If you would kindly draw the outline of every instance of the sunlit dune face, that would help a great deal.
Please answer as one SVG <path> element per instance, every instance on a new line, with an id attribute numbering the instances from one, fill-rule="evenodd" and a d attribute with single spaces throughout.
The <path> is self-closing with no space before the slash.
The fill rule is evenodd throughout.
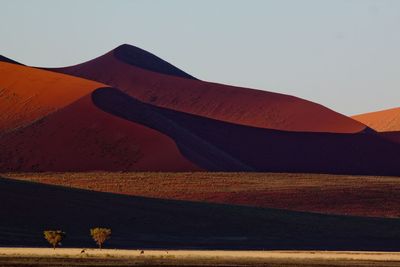
<path id="1" fill-rule="evenodd" d="M 40 118 L 71 103 L 99 87 L 105 86 L 100 83 L 70 76 L 23 66 L 2 62 L 0 62 L 0 131 L 5 131 L 26 125 Z"/>
<path id="2" fill-rule="evenodd" d="M 47 116 L 42 120 L 3 136 L 0 140 L 0 169 L 4 170 L 67 171 L 110 170 L 114 171 L 129 170 L 176 171 L 185 170 L 192 171 L 200 169 L 182 155 L 172 139 L 156 131 L 142 125 L 122 119 L 107 113 L 95 107 L 89 94 L 70 105 Z"/>
<path id="3" fill-rule="evenodd" d="M 361 123 L 313 102 L 287 95 L 220 84 L 178 77 L 148 70 L 123 61 L 111 52 L 103 56 L 79 65 L 52 70 L 55 71 L 102 82 L 118 88 L 130 95 L 144 102 L 178 111 L 243 125 L 271 129 L 291 131 L 346 133 L 353 133 L 362 131 L 367 127 Z"/>
<path id="4" fill-rule="evenodd" d="M 400 131 L 400 108 L 395 108 L 391 109 L 363 114 L 353 116 L 353 118 L 367 125 L 375 130 L 382 132 L 395 131 Z"/>
<path id="5" fill-rule="evenodd" d="M 0 63 L 0 133 L 2 133 L 0 159 L 2 169 L 17 170 L 94 170 L 153 170 L 157 171 L 198 170 L 199 168 L 184 157 L 173 140 L 167 136 L 149 128 L 106 113 L 94 106 L 90 96 L 97 88 L 107 86 L 101 83 L 38 69 L 6 63 Z"/>

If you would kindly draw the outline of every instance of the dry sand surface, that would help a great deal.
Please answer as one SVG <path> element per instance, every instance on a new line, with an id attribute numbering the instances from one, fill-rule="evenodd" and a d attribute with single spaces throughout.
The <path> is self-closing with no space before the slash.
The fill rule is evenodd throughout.
<path id="1" fill-rule="evenodd" d="M 84 256 L 101 257 L 165 257 L 186 258 L 190 257 L 199 258 L 249 258 L 278 259 L 292 258 L 299 259 L 314 259 L 337 260 L 360 260 L 383 261 L 400 261 L 400 252 L 370 252 L 348 251 L 241 251 L 219 250 L 143 250 L 144 254 L 140 254 L 142 250 L 134 249 L 130 250 L 126 249 L 85 249 L 79 248 L 58 248 L 54 250 L 51 248 L 20 248 L 4 247 L 0 249 L 0 256 L 31 257 L 80 257 Z"/>
<path id="2" fill-rule="evenodd" d="M 400 131 L 400 108 L 393 108 L 390 109 L 379 111 L 362 114 L 356 115 L 352 117 L 352 118 L 361 122 L 377 131 L 381 132 L 394 131 Z"/>
<path id="3" fill-rule="evenodd" d="M 62 75 L 47 71 L 8 63 L 0 62 L 0 130 L 2 133 L 31 123 L 51 113 L 72 103 L 83 96 L 88 94 L 97 88 L 106 85 L 100 83 L 66 75 Z"/>
<path id="4" fill-rule="evenodd" d="M 81 98 L 70 105 L 42 119 L 39 123 L 35 123 L 1 136 L 0 141 L 0 168 L 35 170 L 68 170 L 75 169 L 79 171 L 84 171 L 88 169 L 100 169 L 104 166 L 111 170 L 158 170 L 165 171 L 198 170 L 199 168 L 193 164 L 182 155 L 174 141 L 166 135 L 140 124 L 127 121 L 102 111 L 93 105 L 90 94 Z"/>
<path id="5" fill-rule="evenodd" d="M 322 251 L 225 251 L 221 250 L 215 251 L 193 250 L 146 250 L 142 255 L 140 250 L 127 250 L 105 249 L 101 250 L 93 249 L 86 249 L 82 254 L 82 249 L 72 248 L 61 248 L 54 250 L 50 248 L 0 248 L 0 264 L 7 266 L 68 266 L 72 264 L 82 266 L 136 266 L 140 265 L 153 266 L 281 266 L 383 266 L 397 266 L 400 262 L 400 253 L 382 252 Z"/>

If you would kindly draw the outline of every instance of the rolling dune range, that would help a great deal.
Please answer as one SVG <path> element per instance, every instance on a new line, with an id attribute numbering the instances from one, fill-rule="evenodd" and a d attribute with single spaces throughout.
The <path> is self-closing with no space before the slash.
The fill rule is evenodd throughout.
<path id="1" fill-rule="evenodd" d="M 46 246 L 41 234 L 44 229 L 63 229 L 69 233 L 66 246 L 90 246 L 87 230 L 95 225 L 111 227 L 114 234 L 109 246 L 120 248 L 142 247 L 224 249 L 293 249 L 398 251 L 400 232 L 399 209 L 400 141 L 396 121 L 396 110 L 375 115 L 348 117 L 318 104 L 293 96 L 202 81 L 152 54 L 134 46 L 122 45 L 102 56 L 75 66 L 51 69 L 25 66 L 6 57 L 0 56 L 0 200 L 4 216 L 0 223 L 0 246 Z"/>
<path id="2" fill-rule="evenodd" d="M 4 131 L 0 136 L 0 143 L 5 148 L 0 153 L 0 171 L 87 171 L 94 170 L 115 171 L 119 170 L 180 171 L 206 170 L 213 171 L 257 171 L 389 175 L 398 175 L 400 171 L 398 150 L 399 146 L 393 137 L 381 136 L 361 123 L 314 103 L 291 96 L 200 81 L 150 53 L 130 45 L 122 45 L 103 56 L 80 65 L 47 71 L 10 63 L 9 59 L 3 58 L 4 79 L 0 81 L 5 111 L 2 118 Z M 14 100 L 14 95 L 20 98 Z"/>

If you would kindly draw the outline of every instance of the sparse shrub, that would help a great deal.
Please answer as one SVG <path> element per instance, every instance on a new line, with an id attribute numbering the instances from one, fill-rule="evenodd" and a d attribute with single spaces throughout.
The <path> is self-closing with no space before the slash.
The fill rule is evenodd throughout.
<path id="1" fill-rule="evenodd" d="M 47 230 L 43 232 L 44 236 L 44 237 L 53 247 L 53 249 L 55 249 L 57 245 L 61 245 L 61 241 L 65 238 L 66 234 L 66 233 L 60 230 Z"/>
<path id="2" fill-rule="evenodd" d="M 93 239 L 99 247 L 99 249 L 101 249 L 106 240 L 110 238 L 111 234 L 111 229 L 106 228 L 102 228 L 96 227 L 98 228 L 94 228 L 90 229 L 90 233 Z"/>

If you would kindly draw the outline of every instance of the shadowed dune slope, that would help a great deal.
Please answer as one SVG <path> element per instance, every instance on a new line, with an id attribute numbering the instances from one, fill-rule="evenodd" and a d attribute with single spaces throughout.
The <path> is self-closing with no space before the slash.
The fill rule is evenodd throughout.
<path id="1" fill-rule="evenodd" d="M 90 95 L 92 91 L 105 85 L 97 82 L 71 76 L 8 63 L 0 62 L 0 170 L 29 171 L 49 171 L 54 170 L 63 171 L 112 170 L 117 171 L 122 170 L 191 171 L 200 169 L 182 156 L 173 140 L 161 133 L 135 123 L 115 117 L 100 110 L 92 104 Z"/>
<path id="2" fill-rule="evenodd" d="M 387 132 L 380 132 L 379 135 L 388 140 L 398 143 L 400 143 L 400 131 L 389 131 Z"/>
<path id="3" fill-rule="evenodd" d="M 61 229 L 67 232 L 67 237 L 62 245 L 68 247 L 86 247 L 95 246 L 88 233 L 89 228 L 99 225 L 112 228 L 113 234 L 106 246 L 131 248 L 158 247 L 166 248 L 273 249 L 358 250 L 400 250 L 400 221 L 395 219 L 382 219 L 323 215 L 259 208 L 199 203 L 127 196 L 66 188 L 12 180 L 1 178 L 0 185 L 3 191 L 0 197 L 3 213 L 8 215 L 0 219 L 0 246 L 48 246 L 43 237 L 42 231 L 46 229 Z"/>
<path id="4" fill-rule="evenodd" d="M 191 171 L 200 169 L 183 157 L 172 139 L 156 131 L 136 123 L 119 118 L 102 111 L 93 105 L 90 94 L 70 105 L 26 127 L 11 132 L 0 137 L 0 170 L 19 171 L 76 171 L 99 170 L 117 171 L 126 170 L 181 171 L 187 170 Z"/>
<path id="5" fill-rule="evenodd" d="M 4 62 L 0 62 L 0 133 L 6 131 L 23 126 L 32 122 L 71 103 L 99 87 L 105 86 L 100 83 L 66 75 L 56 73 Z"/>
<path id="6" fill-rule="evenodd" d="M 24 65 L 20 63 L 4 56 L 0 55 L 0 62 L 12 63 L 13 64 Z"/>
<path id="7" fill-rule="evenodd" d="M 103 88 L 93 92 L 92 97 L 96 106 L 103 110 L 122 118 L 145 125 L 164 133 L 174 139 L 184 155 L 193 162 L 207 170 L 242 171 L 306 172 L 359 174 L 400 175 L 400 164 L 399 145 L 382 138 L 374 132 L 366 132 L 354 134 L 314 133 L 285 132 L 233 124 L 166 109 L 143 103 L 118 90 L 111 88 Z"/>
<path id="8" fill-rule="evenodd" d="M 185 78 L 191 79 L 195 79 L 194 77 L 186 73 L 167 62 L 160 58 L 144 50 L 137 47 L 134 48 L 129 45 L 125 44 L 118 47 L 114 52 L 114 56 L 120 60 L 126 63 L 140 68 L 159 73 Z"/>
<path id="9" fill-rule="evenodd" d="M 104 55 L 88 62 L 74 66 L 50 70 L 101 82 L 123 90 L 128 94 L 144 102 L 174 110 L 238 124 L 281 130 L 294 131 L 352 133 L 363 131 L 366 126 L 352 119 L 331 110 L 321 105 L 292 96 L 269 92 L 225 85 L 185 78 L 177 72 L 175 67 L 169 67 L 168 71 L 164 71 L 165 63 L 154 60 L 154 56 L 134 46 L 124 45 Z M 151 67 L 144 65 L 148 61 Z"/>
<path id="10" fill-rule="evenodd" d="M 395 131 L 400 131 L 400 108 L 395 108 L 379 111 L 368 113 L 352 116 L 352 118 L 361 122 L 375 130 L 380 132 Z"/>

